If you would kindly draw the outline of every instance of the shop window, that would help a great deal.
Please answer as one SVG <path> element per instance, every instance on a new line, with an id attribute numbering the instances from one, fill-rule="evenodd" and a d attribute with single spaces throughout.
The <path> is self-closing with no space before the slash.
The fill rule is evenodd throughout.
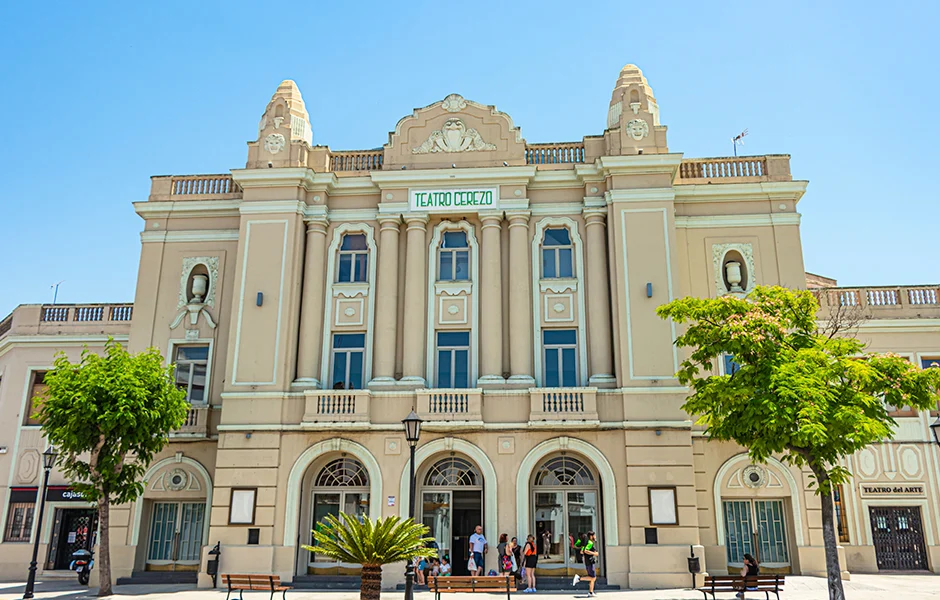
<path id="1" fill-rule="evenodd" d="M 368 256 L 368 249 L 365 234 L 357 233 L 344 235 L 340 246 L 338 259 L 339 263 L 337 282 L 342 283 L 367 282 Z"/>
<path id="2" fill-rule="evenodd" d="M 438 269 L 438 281 L 469 281 L 469 246 L 466 231 L 444 231 L 438 251 L 439 264 Z"/>
<path id="3" fill-rule="evenodd" d="M 848 519 L 844 499 L 844 491 L 842 485 L 833 486 L 833 498 L 835 513 L 837 534 L 840 543 L 850 543 L 848 527 Z"/>
<path id="4" fill-rule="evenodd" d="M 10 502 L 7 514 L 7 521 L 4 532 L 3 542 L 29 542 L 33 523 L 36 493 L 35 489 L 11 491 Z"/>
<path id="5" fill-rule="evenodd" d="M 545 230 L 542 245 L 542 278 L 569 278 L 574 277 L 573 266 L 573 247 L 569 230 L 563 228 L 549 228 Z"/>
<path id="6" fill-rule="evenodd" d="M 29 399 L 27 405 L 27 409 L 24 421 L 24 425 L 37 426 L 41 424 L 36 415 L 40 407 L 42 398 L 47 388 L 44 380 L 46 373 L 45 371 L 34 371 L 32 374 L 32 381 L 30 385 Z"/>
<path id="7" fill-rule="evenodd" d="M 176 370 L 176 384 L 178 388 L 185 391 L 187 401 L 193 404 L 206 404 L 206 397 L 209 345 L 186 345 L 177 347 L 175 356 Z"/>
<path id="8" fill-rule="evenodd" d="M 337 334 L 333 335 L 332 358 L 332 388 L 338 390 L 363 389 L 363 365 L 365 334 L 359 333 L 357 334 Z"/>
<path id="9" fill-rule="evenodd" d="M 566 330 L 543 330 L 544 374 L 544 387 L 573 387 L 578 385 L 577 348 L 577 331 L 573 329 Z"/>
<path id="10" fill-rule="evenodd" d="M 469 378 L 469 358 L 470 350 L 469 346 L 470 338 L 469 332 L 437 332 L 437 388 L 468 388 L 470 383 Z"/>

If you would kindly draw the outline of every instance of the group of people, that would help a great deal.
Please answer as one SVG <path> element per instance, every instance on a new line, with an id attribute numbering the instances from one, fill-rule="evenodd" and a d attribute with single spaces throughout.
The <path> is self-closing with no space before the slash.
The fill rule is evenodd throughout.
<path id="1" fill-rule="evenodd" d="M 429 577 L 440 576 L 448 576 L 452 575 L 452 569 L 448 556 L 444 556 L 439 559 L 436 557 L 431 559 L 421 558 L 415 566 L 415 582 L 419 585 L 426 585 Z"/>

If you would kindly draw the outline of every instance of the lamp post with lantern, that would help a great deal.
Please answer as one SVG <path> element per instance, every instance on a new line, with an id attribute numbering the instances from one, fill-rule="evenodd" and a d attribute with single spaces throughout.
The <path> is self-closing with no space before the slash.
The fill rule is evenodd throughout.
<path id="1" fill-rule="evenodd" d="M 416 498 L 415 465 L 415 453 L 417 444 L 420 436 L 420 432 L 422 421 L 418 415 L 412 410 L 408 416 L 402 421 L 405 431 L 405 438 L 409 445 L 410 449 L 410 459 L 409 463 L 410 467 L 409 486 L 409 510 L 408 514 L 409 518 L 414 519 L 415 515 Z M 406 567 L 404 600 L 414 600 L 414 565 L 412 560 L 408 560 Z"/>
<path id="2" fill-rule="evenodd" d="M 937 445 L 940 446 L 940 416 L 938 416 L 937 420 L 930 425 L 930 428 L 933 434 L 934 440 Z"/>
<path id="3" fill-rule="evenodd" d="M 51 470 L 55 464 L 57 457 L 57 453 L 53 446 L 49 446 L 42 455 L 43 457 L 44 477 L 40 497 L 40 506 L 34 534 L 33 545 L 32 559 L 29 566 L 29 571 L 28 578 L 23 598 L 30 599 L 34 597 L 34 589 L 37 566 L 38 553 L 48 484 Z"/>

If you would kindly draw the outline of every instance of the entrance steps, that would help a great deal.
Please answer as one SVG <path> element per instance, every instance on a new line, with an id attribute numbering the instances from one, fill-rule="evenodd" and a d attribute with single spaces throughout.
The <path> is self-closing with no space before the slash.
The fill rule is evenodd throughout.
<path id="1" fill-rule="evenodd" d="M 357 576 L 339 576 L 317 575 L 305 575 L 303 576 L 294 576 L 292 583 L 294 589 L 311 590 L 358 590 L 361 586 L 361 578 Z"/>
<path id="2" fill-rule="evenodd" d="M 562 577 L 539 577 L 537 580 L 537 589 L 540 591 L 562 591 L 574 593 L 582 592 L 586 593 L 588 583 L 579 583 L 577 587 L 572 586 L 572 578 Z M 599 577 L 595 584 L 595 591 L 617 591 L 622 588 L 618 585 L 609 585 L 605 577 Z M 427 591 L 427 586 L 416 586 L 416 591 Z M 405 586 L 402 584 L 398 584 L 395 591 L 403 591 Z M 519 586 L 518 591 L 524 589 Z"/>
<path id="3" fill-rule="evenodd" d="M 117 579 L 116 584 L 121 585 L 171 584 L 196 584 L 198 573 L 194 571 L 134 571 L 130 577 L 122 577 Z"/>

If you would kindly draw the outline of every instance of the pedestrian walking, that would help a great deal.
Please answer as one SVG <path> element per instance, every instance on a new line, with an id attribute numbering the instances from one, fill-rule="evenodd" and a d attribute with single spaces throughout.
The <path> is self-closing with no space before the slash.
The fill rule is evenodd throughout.
<path id="1" fill-rule="evenodd" d="M 573 580 L 573 586 L 576 586 L 581 580 L 588 581 L 589 585 L 589 590 L 588 595 L 592 597 L 596 596 L 594 589 L 596 578 L 596 564 L 599 553 L 596 547 L 596 537 L 595 532 L 591 531 L 587 533 L 587 542 L 582 546 L 581 551 L 587 575 L 583 577 L 576 574 Z"/>
<path id="2" fill-rule="evenodd" d="M 474 532 L 469 539 L 469 549 L 477 571 L 470 575 L 482 576 L 484 570 L 484 556 L 488 549 L 488 543 L 483 533 L 482 525 L 477 525 Z"/>
<path id="3" fill-rule="evenodd" d="M 524 560 L 524 568 L 527 587 L 523 592 L 532 593 L 536 592 L 536 578 L 535 571 L 538 559 L 538 553 L 534 536 L 530 534 L 527 538 L 525 546 L 523 550 Z"/>

